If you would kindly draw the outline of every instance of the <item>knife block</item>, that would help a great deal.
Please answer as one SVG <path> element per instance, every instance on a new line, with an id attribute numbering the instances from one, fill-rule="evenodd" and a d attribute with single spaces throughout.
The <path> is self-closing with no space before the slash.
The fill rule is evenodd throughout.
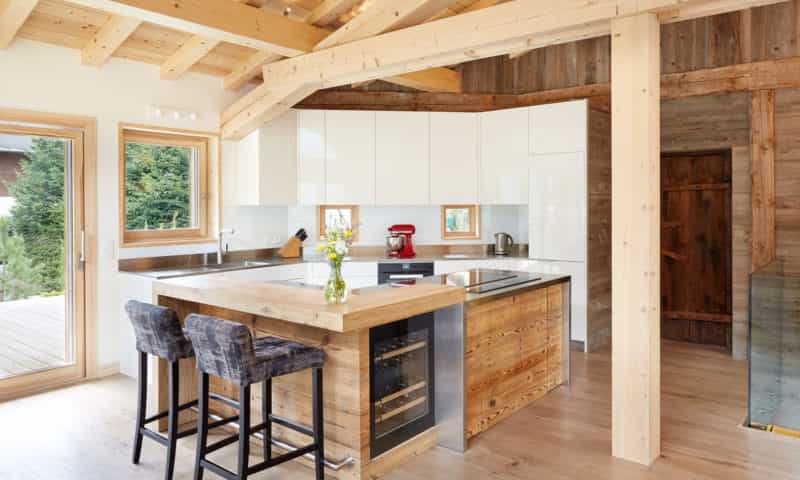
<path id="1" fill-rule="evenodd" d="M 302 241 L 298 237 L 293 236 L 286 241 L 283 246 L 279 249 L 277 253 L 279 257 L 286 258 L 299 258 L 301 254 Z"/>

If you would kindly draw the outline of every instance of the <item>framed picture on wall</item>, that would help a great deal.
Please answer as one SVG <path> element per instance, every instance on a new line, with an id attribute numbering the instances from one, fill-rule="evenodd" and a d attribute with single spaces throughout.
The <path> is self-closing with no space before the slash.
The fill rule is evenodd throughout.
<path id="1" fill-rule="evenodd" d="M 476 205 L 443 205 L 441 208 L 441 238 L 455 240 L 480 239 L 480 207 Z"/>
<path id="2" fill-rule="evenodd" d="M 324 239 L 327 226 L 337 222 L 341 222 L 350 227 L 353 231 L 353 241 L 357 243 L 359 235 L 359 207 L 354 205 L 320 205 L 318 208 L 318 232 L 319 239 Z"/>

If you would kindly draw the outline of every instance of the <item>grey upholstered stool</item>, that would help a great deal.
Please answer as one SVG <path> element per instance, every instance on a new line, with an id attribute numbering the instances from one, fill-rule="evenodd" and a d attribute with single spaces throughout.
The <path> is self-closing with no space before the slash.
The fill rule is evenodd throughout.
<path id="1" fill-rule="evenodd" d="M 134 464 L 139 464 L 143 437 L 146 436 L 167 447 L 167 459 L 165 479 L 169 480 L 173 478 L 177 440 L 196 433 L 198 429 L 194 428 L 178 433 L 178 416 L 180 412 L 197 405 L 198 399 L 179 405 L 179 360 L 195 356 L 191 343 L 184 335 L 176 313 L 171 309 L 132 300 L 125 304 L 125 309 L 134 329 L 136 340 L 136 348 L 139 354 L 138 399 L 136 424 L 132 460 Z M 148 353 L 168 361 L 168 410 L 146 418 L 148 368 L 147 363 Z M 168 417 L 168 432 L 166 437 L 146 427 L 146 424 Z M 208 428 L 212 428 L 236 421 L 239 416 L 234 416 L 212 423 Z M 224 402 L 234 407 L 238 407 L 237 403 L 215 395 L 214 399 Z"/>
<path id="2" fill-rule="evenodd" d="M 320 349 L 273 337 L 253 338 L 248 328 L 244 325 L 212 317 L 193 314 L 186 317 L 185 330 L 195 350 L 199 374 L 199 388 L 198 445 L 196 451 L 195 480 L 202 479 L 204 469 L 208 469 L 228 480 L 245 479 L 250 475 L 309 453 L 315 453 L 316 480 L 323 480 L 324 474 L 323 407 L 322 369 L 326 354 Z M 312 368 L 312 390 L 313 428 L 309 428 L 272 414 L 271 378 Z M 221 440 L 211 445 L 207 445 L 208 423 L 209 375 L 220 377 L 239 385 L 240 433 Z M 271 454 L 271 427 L 273 422 L 312 437 L 314 442 L 274 458 Z M 232 472 L 206 459 L 207 454 L 238 441 L 239 445 L 237 474 Z M 262 423 L 251 427 L 251 406 L 250 385 L 262 381 Z M 263 429 L 263 461 L 254 465 L 249 465 L 249 436 Z"/>

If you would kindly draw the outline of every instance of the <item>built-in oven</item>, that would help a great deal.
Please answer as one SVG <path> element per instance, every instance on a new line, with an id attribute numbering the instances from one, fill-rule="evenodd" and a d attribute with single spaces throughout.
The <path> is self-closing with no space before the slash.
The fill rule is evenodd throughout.
<path id="1" fill-rule="evenodd" d="M 434 264 L 431 262 L 389 262 L 385 263 L 379 263 L 378 268 L 378 279 L 380 284 L 392 282 L 401 282 L 405 280 L 412 280 L 434 275 Z"/>
<path id="2" fill-rule="evenodd" d="M 434 314 L 428 313 L 407 319 L 372 328 L 370 334 L 370 450 L 372 459 L 435 425 L 434 385 Z"/>

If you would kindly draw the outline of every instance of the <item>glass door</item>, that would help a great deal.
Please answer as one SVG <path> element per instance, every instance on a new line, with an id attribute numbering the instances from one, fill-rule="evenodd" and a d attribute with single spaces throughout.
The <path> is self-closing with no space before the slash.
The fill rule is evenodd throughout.
<path id="1" fill-rule="evenodd" d="M 0 124 L 0 333 L 0 400 L 21 395 L 43 388 L 54 387 L 85 376 L 84 342 L 83 235 L 82 175 L 83 135 L 80 131 Z"/>

